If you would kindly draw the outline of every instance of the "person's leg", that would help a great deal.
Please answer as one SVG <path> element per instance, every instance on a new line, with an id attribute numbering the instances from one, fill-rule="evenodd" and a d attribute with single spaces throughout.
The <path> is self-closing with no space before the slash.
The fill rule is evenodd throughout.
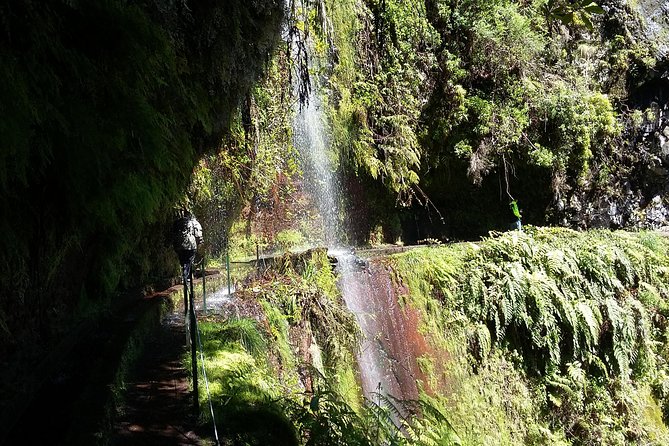
<path id="1" fill-rule="evenodd" d="M 191 311 L 195 312 L 194 299 L 194 294 L 193 273 L 193 266 L 192 261 L 189 265 L 189 274 L 190 294 L 190 299 Z"/>
<path id="2" fill-rule="evenodd" d="M 184 314 L 187 315 L 188 313 L 188 284 L 189 270 L 188 265 L 189 264 L 186 263 L 182 264 L 182 280 L 184 296 Z"/>
<path id="3" fill-rule="evenodd" d="M 195 250 L 181 250 L 177 252 L 180 262 L 182 266 L 182 281 L 184 288 L 184 310 L 186 316 L 188 313 L 188 291 L 189 285 L 188 281 L 191 276 L 191 270 L 192 260 L 195 254 Z"/>

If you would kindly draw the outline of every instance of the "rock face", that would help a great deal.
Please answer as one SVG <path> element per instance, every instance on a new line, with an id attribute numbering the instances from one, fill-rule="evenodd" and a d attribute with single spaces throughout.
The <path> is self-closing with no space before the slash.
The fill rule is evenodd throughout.
<path id="1" fill-rule="evenodd" d="M 623 27 L 615 31 L 648 50 L 655 60 L 653 68 L 639 76 L 628 75 L 629 102 L 624 105 L 642 115 L 638 120 L 621 116 L 626 128 L 620 146 L 599 160 L 601 175 L 605 177 L 596 183 L 591 179 L 556 201 L 554 206 L 557 223 L 578 228 L 629 228 L 658 229 L 669 225 L 669 1 L 641 0 L 633 3 L 615 0 L 600 2 L 610 16 L 615 17 Z M 631 20 L 635 14 L 637 20 Z"/>
<path id="2" fill-rule="evenodd" d="M 669 2 L 654 0 L 638 0 L 636 6 L 641 17 L 643 17 L 645 24 L 643 31 L 643 37 L 654 43 L 657 48 L 656 55 L 658 59 L 662 59 L 666 57 L 669 52 Z"/>
<path id="3" fill-rule="evenodd" d="M 399 293 L 406 290 L 397 289 L 386 266 L 378 259 L 363 261 L 350 255 L 338 255 L 340 279 L 339 286 L 346 305 L 355 316 L 362 333 L 361 345 L 357 357 L 362 387 L 365 396 L 371 400 L 375 399 L 375 392 L 404 400 L 416 400 L 419 396 L 417 381 L 427 382 L 419 366 L 418 358 L 428 354 L 429 348 L 423 333 L 419 331 L 420 315 L 413 307 L 400 305 Z"/>
<path id="4" fill-rule="evenodd" d="M 586 184 L 582 189 L 573 189 L 566 199 L 558 201 L 556 207 L 557 213 L 561 216 L 559 224 L 581 228 L 613 228 L 633 227 L 645 229 L 657 229 L 669 225 L 669 142 L 666 135 L 669 134 L 669 121 L 665 103 L 657 123 L 647 123 L 643 132 L 637 140 L 631 142 L 629 152 L 617 159 L 618 166 L 608 177 L 605 187 Z"/>

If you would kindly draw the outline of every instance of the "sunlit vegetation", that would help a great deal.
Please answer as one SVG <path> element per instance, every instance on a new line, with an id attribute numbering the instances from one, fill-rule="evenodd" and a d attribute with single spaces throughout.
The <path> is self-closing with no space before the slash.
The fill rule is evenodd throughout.
<path id="1" fill-rule="evenodd" d="M 277 252 L 300 244 L 278 242 L 277 235 L 286 230 L 299 232 L 305 244 L 318 226 L 318 216 L 304 189 L 292 139 L 292 120 L 299 98 L 296 76 L 318 90 L 331 144 L 331 157 L 343 180 L 350 229 L 349 240 L 356 243 L 378 243 L 379 226 L 383 241 L 479 237 L 491 230 L 505 229 L 508 194 L 519 199 L 526 220 L 536 224 L 559 222 L 587 225 L 571 196 L 619 196 L 611 184 L 638 174 L 642 157 L 631 150 L 641 129 L 659 119 L 648 103 L 631 104 L 630 99 L 652 79 L 660 43 L 643 38 L 643 24 L 635 7 L 585 1 L 537 0 L 527 2 L 497 1 L 324 1 L 288 3 L 297 42 L 303 46 L 300 58 L 288 58 L 289 48 L 274 53 L 269 76 L 248 96 L 236 119 L 236 130 L 218 159 L 212 158 L 197 172 L 210 180 L 196 182 L 194 196 L 223 187 L 223 192 L 194 202 L 226 230 L 239 253 L 252 256 L 255 250 Z M 634 180 L 644 196 L 659 192 L 653 184 Z M 222 185 L 210 187 L 212 178 Z"/>
<path id="2" fill-rule="evenodd" d="M 212 319 L 200 324 L 204 348 L 205 364 L 216 421 L 225 444 L 344 445 L 380 445 L 384 444 L 413 445 L 450 444 L 457 438 L 437 401 L 400 401 L 382 397 L 374 401 L 363 401 L 356 379 L 354 356 L 358 331 L 353 318 L 341 301 L 330 263 L 324 251 L 315 251 L 299 256 L 287 256 L 270 272 L 248 284 L 248 288 L 241 293 L 245 298 L 258 301 L 263 312 L 216 321 Z M 202 406 L 206 408 L 208 395 L 204 387 L 200 385 Z M 207 412 L 202 421 L 207 424 L 213 421 Z"/>
<path id="3" fill-rule="evenodd" d="M 384 259 L 398 289 L 404 290 L 401 304 L 419 309 L 422 315 L 422 331 L 433 348 L 431 354 L 416 359 L 425 376 L 419 401 L 398 401 L 388 396 L 362 402 L 351 359 L 356 344 L 354 323 L 339 297 L 332 270 L 323 252 L 285 258 L 267 275 L 249 283 L 243 295 L 260 301 L 263 312 L 252 319 L 234 319 L 204 326 L 208 370 L 222 425 L 238 411 L 269 416 L 299 439 L 295 444 L 427 445 L 434 444 L 550 444 L 554 445 L 629 444 L 664 444 L 669 438 L 666 422 L 669 405 L 666 325 L 669 264 L 669 241 L 655 234 L 599 231 L 584 234 L 565 229 L 530 228 L 525 232 L 497 233 L 480 242 L 418 249 Z"/>
<path id="4" fill-rule="evenodd" d="M 190 207 L 203 223 L 210 265 L 223 266 L 228 258 L 301 250 L 320 237 L 322 223 L 306 187 L 293 138 L 293 116 L 309 88 L 316 88 L 331 143 L 330 154 L 345 191 L 347 239 L 360 245 L 423 241 L 435 245 L 385 260 L 405 306 L 418 309 L 432 353 L 416 359 L 426 377 L 418 402 L 362 398 L 354 360 L 361 333 L 343 303 L 330 260 L 322 249 L 285 257 L 241 287 L 236 296 L 247 305 L 240 315 L 201 323 L 216 415 L 228 444 L 382 445 L 485 444 L 669 444 L 669 378 L 668 353 L 669 241 L 652 233 L 526 228 L 524 232 L 495 233 L 475 243 L 445 245 L 446 238 L 477 241 L 491 230 L 505 229 L 509 198 L 518 198 L 525 222 L 589 226 L 578 205 L 598 197 L 617 199 L 628 193 L 636 197 L 627 214 L 641 212 L 642 201 L 666 193 L 666 161 L 640 147 L 646 134 L 660 139 L 661 110 L 653 87 L 667 69 L 661 42 L 649 38 L 636 2 L 572 0 L 370 0 L 138 1 L 9 0 L 0 4 L 0 204 L 6 215 L 0 222 L 0 356 L 3 400 L 21 403 L 40 387 L 23 377 L 78 322 L 104 316 L 118 292 L 175 276 L 176 261 L 165 240 L 175 207 Z M 297 40 L 281 43 L 283 29 Z M 131 363 L 139 348 L 122 360 Z"/>
<path id="5" fill-rule="evenodd" d="M 335 65 L 330 81 L 339 99 L 333 102 L 333 132 L 353 171 L 380 180 L 399 195 L 398 204 L 409 205 L 415 201 L 432 209 L 434 204 L 446 215 L 451 207 L 468 213 L 469 203 L 458 197 L 493 174 L 507 192 L 523 194 L 523 201 L 539 200 L 542 207 L 562 197 L 573 187 L 586 187 L 593 177 L 593 163 L 601 163 L 622 130 L 624 121 L 611 99 L 623 99 L 625 92 L 611 90 L 607 83 L 595 82 L 594 78 L 617 78 L 621 72 L 605 63 L 595 64 L 594 54 L 609 52 L 629 65 L 650 63 L 630 56 L 636 44 L 621 38 L 619 48 L 610 47 L 608 37 L 593 29 L 592 21 L 600 22 L 603 9 L 591 2 L 552 2 L 470 1 L 418 2 L 370 1 L 351 5 L 338 2 L 331 7 L 341 44 L 337 49 L 341 65 Z M 448 230 L 460 233 L 483 231 L 503 227 L 479 215 L 450 217 Z M 480 199 L 486 199 L 486 210 L 499 220 L 506 204 L 481 188 Z M 539 181 L 538 193 L 522 191 L 527 187 L 535 188 Z M 364 42 L 354 48 L 346 42 Z"/>
<path id="6" fill-rule="evenodd" d="M 520 442 L 558 444 L 629 444 L 637 441 L 661 444 L 667 441 L 667 375 L 666 336 L 668 256 L 669 242 L 656 234 L 598 231 L 582 234 L 566 229 L 530 229 L 526 231 L 496 235 L 479 243 L 428 249 L 401 255 L 392 260 L 398 279 L 409 287 L 406 303 L 423 309 L 426 334 L 450 353 L 451 363 L 444 365 L 436 358 L 430 367 L 441 372 L 435 382 L 442 380 L 449 401 L 457 401 L 450 417 L 457 431 L 475 443 L 492 434 L 495 444 L 516 444 Z"/>

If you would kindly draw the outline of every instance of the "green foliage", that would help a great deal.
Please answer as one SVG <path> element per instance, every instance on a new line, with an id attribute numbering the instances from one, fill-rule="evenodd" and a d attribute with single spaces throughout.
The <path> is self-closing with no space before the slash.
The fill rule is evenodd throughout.
<path id="1" fill-rule="evenodd" d="M 535 421 L 522 424 L 525 437 L 544 441 L 561 432 L 574 444 L 627 444 L 638 439 L 651 439 L 658 444 L 667 440 L 667 427 L 657 419 L 658 408 L 666 402 L 666 393 L 660 390 L 666 381 L 667 354 L 664 316 L 669 290 L 666 276 L 669 272 L 668 242 L 657 234 L 598 231 L 579 233 L 567 229 L 530 227 L 525 230 L 493 235 L 479 243 L 419 250 L 396 256 L 393 262 L 399 278 L 410 290 L 405 299 L 422 310 L 433 343 L 458 358 L 444 375 L 445 381 L 462 380 L 454 389 L 464 410 L 474 410 L 476 402 L 464 388 L 482 379 L 491 382 L 500 365 L 493 365 L 499 352 L 518 351 L 517 363 L 528 375 L 526 383 L 519 382 L 519 390 L 534 387 L 524 400 L 509 396 L 511 401 L 538 406 L 542 414 L 527 408 L 524 417 Z M 482 421 L 450 417 L 463 423 L 458 433 L 467 437 L 467 429 L 474 429 L 473 436 L 482 434 Z M 498 415 L 510 423 L 519 412 L 507 412 Z M 466 371 L 470 364 L 477 372 L 476 378 Z M 649 383 L 656 387 L 655 396 L 649 393 Z M 510 437 L 497 443 L 517 442 Z M 471 355 L 468 360 L 462 354 L 463 348 Z M 488 385 L 485 390 L 495 393 Z"/>
<path id="2" fill-rule="evenodd" d="M 603 155 L 605 148 L 621 133 L 622 129 L 610 100 L 600 93 L 591 93 L 582 88 L 575 90 L 573 86 L 568 86 L 558 80 L 549 92 L 539 92 L 534 85 L 529 87 L 530 94 L 536 94 L 541 97 L 533 105 L 533 111 L 536 115 L 544 117 L 542 131 L 536 134 L 536 139 L 542 147 L 549 144 L 552 146 L 552 167 L 561 175 L 569 174 L 582 184 L 590 173 L 590 163 L 596 154 Z M 592 152 L 599 149 L 600 153 Z"/>
<path id="3" fill-rule="evenodd" d="M 271 281 L 264 283 L 259 297 L 281 309 L 290 323 L 295 324 L 307 321 L 319 345 L 324 350 L 326 367 L 331 371 L 336 372 L 335 364 L 349 362 L 358 342 L 359 329 L 353 315 L 344 307 L 334 274 L 325 250 L 313 250 L 297 256 L 285 256 L 280 269 L 281 277 L 271 277 Z"/>
<path id="4" fill-rule="evenodd" d="M 293 248 L 299 247 L 304 242 L 304 238 L 300 232 L 293 229 L 289 229 L 279 232 L 276 237 L 276 241 L 283 251 L 288 251 Z"/>
<path id="5" fill-rule="evenodd" d="M 593 233 L 586 244 L 583 239 L 570 237 L 560 238 L 553 235 L 549 244 L 537 243 L 536 238 L 524 233 L 515 233 L 508 236 L 489 239 L 469 262 L 473 268 L 469 280 L 469 291 L 463 298 L 463 305 L 472 316 L 482 317 L 489 323 L 498 341 L 505 337 L 509 328 L 513 330 L 512 336 L 531 339 L 533 354 L 543 353 L 547 371 L 570 358 L 584 360 L 600 346 L 601 337 L 611 337 L 611 351 L 599 351 L 601 357 L 624 378 L 628 378 L 639 355 L 648 354 L 648 312 L 638 299 L 627 291 L 646 276 L 647 269 L 652 269 L 657 274 L 664 270 L 666 264 L 650 250 L 639 251 L 630 259 L 628 242 L 608 233 Z"/>
<path id="6" fill-rule="evenodd" d="M 580 0 L 575 2 L 555 0 L 549 0 L 541 7 L 551 30 L 555 28 L 554 22 L 558 21 L 565 25 L 582 25 L 592 31 L 594 28 L 591 18 L 592 14 L 601 14 L 605 12 L 598 4 L 590 0 Z"/>
<path id="7" fill-rule="evenodd" d="M 234 117 L 230 134 L 224 139 L 222 149 L 202 159 L 195 171 L 189 190 L 189 195 L 204 227 L 209 229 L 207 236 L 208 247 L 212 255 L 217 256 L 223 254 L 229 243 L 250 244 L 247 255 L 255 255 L 255 245 L 251 239 L 254 235 L 265 238 L 264 242 L 271 242 L 282 231 L 296 231 L 291 228 L 286 229 L 272 225 L 278 220 L 287 219 L 287 215 L 298 210 L 289 209 L 285 203 L 297 189 L 293 180 L 299 176 L 297 153 L 292 144 L 292 106 L 287 78 L 288 64 L 284 53 L 276 51 L 267 69 L 266 77 L 253 88 Z M 240 218 L 246 219 L 245 225 L 233 225 Z M 261 215 L 265 209 L 270 210 L 269 217 Z"/>
<path id="8" fill-rule="evenodd" d="M 290 131 L 289 85 L 291 65 L 304 65 L 323 85 L 319 88 L 332 151 L 349 189 L 365 188 L 347 197 L 350 207 L 370 215 L 358 231 L 366 237 L 370 229 L 403 214 L 392 208 L 419 204 L 446 215 L 448 227 L 426 224 L 430 236 L 473 237 L 502 226 L 497 203 L 492 201 L 499 191 L 498 181 L 510 183 L 509 192 L 523 201 L 529 221 L 543 224 L 547 218 L 562 218 L 563 208 L 547 215 L 545 210 L 565 201 L 565 195 L 583 190 L 613 193 L 607 185 L 606 174 L 625 176 L 631 159 L 626 154 L 626 139 L 638 131 L 639 110 L 628 109 L 633 91 L 654 70 L 656 49 L 638 36 L 643 26 L 634 5 L 603 10 L 597 2 L 552 0 L 517 2 L 506 0 L 427 1 L 349 0 L 292 4 L 299 34 L 313 44 L 312 64 L 286 60 L 284 53 L 275 54 L 270 82 L 262 88 L 269 102 L 260 93 L 252 120 L 260 130 L 255 134 L 259 172 L 265 158 L 285 170 L 280 150 L 293 150 L 286 136 Z M 279 181 L 270 174 L 257 174 L 258 191 L 245 214 L 258 217 L 266 210 L 280 211 L 276 197 L 289 197 L 284 188 L 275 187 Z M 261 233 L 271 247 L 277 233 L 286 229 L 305 231 L 295 225 L 282 225 L 283 218 L 275 218 L 273 223 L 247 227 L 245 235 Z M 487 202 L 485 219 L 476 219 L 479 198 Z M 298 184 L 299 171 L 286 182 Z M 278 144 L 264 144 L 265 134 Z M 411 217 L 407 216 L 403 227 L 407 233 Z M 444 210 L 457 209 L 450 218 Z"/>
<path id="9" fill-rule="evenodd" d="M 201 322 L 199 326 L 202 338 L 206 372 L 220 434 L 224 443 L 231 442 L 235 444 L 298 444 L 293 427 L 285 417 L 281 408 L 277 403 L 281 387 L 275 376 L 269 368 L 265 349 L 253 353 L 246 349 L 244 339 L 262 339 L 264 335 L 256 329 L 256 321 L 247 319 L 239 319 L 224 323 Z M 205 386 L 200 385 L 202 406 L 208 403 Z M 186 355 L 185 362 L 190 371 L 190 357 Z M 203 416 L 210 418 L 208 410 Z M 253 345 L 246 342 L 247 347 Z"/>
<path id="10" fill-rule="evenodd" d="M 332 66 L 327 74 L 329 98 L 326 105 L 334 144 L 343 155 L 345 173 L 382 182 L 399 205 L 430 204 L 441 210 L 457 206 L 460 196 L 468 196 L 467 184 L 458 182 L 462 176 L 478 187 L 492 173 L 512 177 L 509 181 L 537 190 L 525 204 L 536 209 L 536 222 L 544 222 L 544 209 L 575 188 L 607 188 L 600 166 L 610 165 L 614 175 L 624 135 L 628 112 L 617 106 L 628 99 L 629 80 L 653 67 L 652 49 L 630 36 L 608 35 L 623 22 L 637 20 L 633 6 L 617 12 L 616 7 L 605 10 L 595 2 L 584 1 L 541 0 L 526 2 L 469 0 L 465 1 L 413 2 L 372 1 L 325 2 L 331 28 L 323 28 Z M 470 222 L 454 217 L 454 225 L 468 226 Z M 491 200 L 491 186 L 480 194 Z"/>
<path id="11" fill-rule="evenodd" d="M 301 437 L 307 439 L 306 445 L 348 445 L 365 446 L 374 444 L 372 435 L 365 422 L 366 420 L 354 411 L 335 393 L 327 390 L 316 392 L 307 405 L 294 405 L 290 408 L 295 412 L 293 416 L 296 420 Z"/>
<path id="12" fill-rule="evenodd" d="M 600 231 L 581 233 L 565 229 L 528 227 L 524 230 L 494 235 L 480 242 L 422 248 L 391 257 L 386 264 L 394 270 L 393 283 L 405 292 L 401 304 L 416 307 L 423 315 L 423 333 L 434 350 L 419 361 L 431 393 L 424 392 L 418 401 L 400 401 L 377 395 L 361 406 L 350 391 L 358 385 L 342 376 L 341 370 L 352 367 L 355 324 L 347 320 L 328 257 L 323 249 L 283 258 L 271 272 L 249 284 L 248 292 L 261 302 L 268 324 L 233 320 L 204 337 L 210 345 L 206 355 L 217 359 L 222 371 L 212 371 L 218 401 L 228 402 L 217 409 L 231 425 L 230 438 L 236 428 L 252 438 L 263 438 L 264 429 L 252 432 L 241 418 L 283 420 L 280 430 L 301 439 L 297 444 L 423 445 L 480 444 L 628 444 L 636 442 L 663 444 L 669 436 L 661 415 L 669 395 L 666 327 L 669 263 L 669 241 L 655 234 Z M 295 342 L 296 330 L 305 330 L 301 335 L 311 340 L 310 353 L 322 348 L 324 362 L 302 365 Z M 307 369 L 312 393 L 300 394 L 298 380 L 303 381 Z M 266 346 L 254 337 L 273 340 Z"/>
<path id="13" fill-rule="evenodd" d="M 548 218 L 561 217 L 561 209 L 547 216 L 545 211 L 574 190 L 607 190 L 606 173 L 622 175 L 617 162 L 626 163 L 623 141 L 638 113 L 621 109 L 619 104 L 629 104 L 629 88 L 654 66 L 653 49 L 629 35 L 618 35 L 619 21 L 637 20 L 632 8 L 602 10 L 596 3 L 536 0 L 529 2 L 467 0 L 463 1 L 347 1 L 306 3 L 304 11 L 292 3 L 299 34 L 313 44 L 311 74 L 319 77 L 321 101 L 327 119 L 327 132 L 347 189 L 361 189 L 346 197 L 359 225 L 355 239 L 366 241 L 370 230 L 380 224 L 390 233 L 387 222 L 404 215 L 393 208 L 419 204 L 444 214 L 448 227 L 430 223 L 421 231 L 453 237 L 475 236 L 503 226 L 498 204 L 491 198 L 498 195 L 499 182 L 510 183 L 509 192 L 523 201 L 529 222 L 543 223 Z M 286 106 L 295 92 L 289 91 L 290 65 L 304 64 L 304 60 L 288 61 L 284 53 L 276 53 L 267 85 L 257 95 L 257 109 L 251 114 L 258 160 L 253 169 L 276 164 L 287 173 L 281 150 L 292 150 L 289 139 L 291 108 Z M 279 202 L 286 197 L 299 206 L 299 198 L 278 185 L 300 184 L 297 170 L 283 182 L 269 174 L 251 174 L 254 192 L 243 213 L 249 222 L 241 236 L 260 235 L 270 248 L 281 230 L 311 231 L 286 222 Z M 265 217 L 270 210 L 278 217 L 265 224 L 249 223 Z M 476 218 L 480 200 L 486 200 L 485 218 Z M 406 216 L 403 228 L 407 233 L 412 217 Z"/>
<path id="14" fill-rule="evenodd" d="M 449 47 L 444 59 L 444 65 L 456 67 L 457 76 L 444 79 L 445 87 L 442 93 L 437 91 L 427 109 L 428 123 L 427 141 L 438 150 L 452 150 L 451 154 L 469 161 L 467 174 L 474 183 L 480 184 L 483 178 L 497 167 L 504 156 L 552 170 L 556 176 L 565 175 L 568 166 L 570 177 L 582 183 L 590 171 L 590 162 L 598 150 L 600 154 L 621 131 L 621 126 L 611 103 L 606 96 L 587 84 L 585 78 L 569 69 L 564 77 L 565 66 L 552 67 L 549 61 L 551 38 L 543 33 L 536 21 L 537 10 L 531 5 L 521 6 L 514 2 L 496 2 L 465 13 L 459 6 L 438 10 L 437 17 L 440 23 L 451 23 L 450 28 L 442 30 L 449 35 L 462 34 L 468 36 L 466 41 L 457 40 Z M 569 14 L 574 17 L 595 12 L 593 5 L 549 2 L 542 7 L 557 11 L 561 8 L 575 8 L 582 12 Z M 469 66 L 468 73 L 462 73 L 457 69 L 462 66 Z M 458 45 L 467 47 L 466 53 Z"/>
<path id="15" fill-rule="evenodd" d="M 358 445 L 363 446 L 381 445 L 414 446 L 461 445 L 460 441 L 446 417 L 442 413 L 443 409 L 435 399 L 426 399 L 418 401 L 398 401 L 391 397 L 375 396 L 379 402 L 367 401 L 367 405 L 360 411 L 355 411 L 335 393 L 326 388 L 319 391 L 311 398 L 308 406 L 292 406 L 302 438 L 309 438 L 305 445 Z"/>
<path id="16" fill-rule="evenodd" d="M 267 348 L 267 342 L 258 330 L 257 321 L 250 319 L 237 319 L 228 321 L 224 328 L 220 333 L 220 337 L 230 342 L 237 342 L 250 354 L 255 357 L 261 357 Z"/>
<path id="17" fill-rule="evenodd" d="M 333 126 L 334 145 L 345 154 L 349 168 L 358 173 L 363 173 L 380 180 L 391 190 L 408 199 L 413 195 L 412 189 L 418 182 L 417 172 L 422 154 L 417 135 L 417 125 L 422 102 L 426 100 L 424 82 L 435 61 L 431 51 L 438 43 L 438 37 L 426 20 L 423 2 L 413 1 L 370 1 L 364 3 L 328 2 L 329 9 L 335 18 L 335 46 L 340 63 L 336 65 L 329 80 L 331 88 L 337 91 L 337 102 L 332 104 L 331 119 Z M 360 40 L 362 45 L 354 47 L 350 43 Z"/>
<path id="18" fill-rule="evenodd" d="M 324 251 L 314 251 L 306 255 L 287 257 L 277 266 L 281 274 L 269 273 L 249 285 L 255 298 L 259 300 L 267 318 L 268 331 L 260 329 L 264 322 L 245 318 L 200 323 L 206 369 L 217 421 L 223 444 L 368 445 L 443 445 L 460 444 L 438 401 L 429 399 L 403 402 L 381 396 L 375 402 L 367 401 L 361 406 L 358 385 L 353 377 L 345 378 L 345 370 L 352 370 L 352 359 L 355 349 L 351 336 L 355 334 L 356 326 L 341 327 L 338 312 L 346 312 L 343 308 L 327 308 L 331 305 L 342 306 L 342 302 L 329 304 L 330 292 L 335 291 L 332 268 Z M 305 353 L 291 343 L 296 331 L 311 326 L 300 336 L 315 337 L 329 358 L 321 371 L 313 364 L 302 364 L 298 358 Z M 316 292 L 320 296 L 317 302 L 310 301 L 304 294 Z M 312 384 L 309 393 L 303 393 L 305 379 Z M 207 404 L 205 390 L 200 393 L 201 404 Z M 346 352 L 336 352 L 337 344 L 344 345 Z M 314 305 L 324 307 L 315 314 Z M 190 357 L 186 354 L 185 360 L 188 370 Z M 297 305 L 303 308 L 296 313 Z"/>
<path id="19" fill-rule="evenodd" d="M 261 302 L 263 311 L 267 319 L 272 342 L 270 344 L 272 348 L 276 349 L 283 371 L 283 380 L 285 384 L 297 386 L 298 378 L 289 372 L 297 370 L 297 359 L 293 353 L 290 341 L 290 327 L 287 315 L 278 308 L 266 301 Z"/>

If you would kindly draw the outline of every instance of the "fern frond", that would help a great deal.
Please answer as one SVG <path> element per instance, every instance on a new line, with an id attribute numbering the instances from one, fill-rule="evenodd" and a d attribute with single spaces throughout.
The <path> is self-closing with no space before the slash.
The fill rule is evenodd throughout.
<path id="1" fill-rule="evenodd" d="M 580 325 L 577 311 L 573 303 L 559 290 L 555 284 L 551 282 L 551 286 L 550 290 L 554 308 L 556 308 L 558 317 L 563 326 L 568 330 L 572 336 L 574 352 L 579 351 L 580 344 L 579 337 L 579 331 Z"/>
<path id="2" fill-rule="evenodd" d="M 576 304 L 576 308 L 580 323 L 578 332 L 583 336 L 586 341 L 586 345 L 588 349 L 599 343 L 599 338 L 601 329 L 602 319 L 601 313 L 596 306 L 594 310 L 586 301 L 581 301 Z"/>
<path id="3" fill-rule="evenodd" d="M 612 326 L 613 332 L 613 343 L 612 348 L 614 357 L 618 366 L 620 374 L 624 378 L 629 377 L 631 359 L 634 352 L 634 343 L 632 338 L 635 337 L 635 331 L 628 325 L 633 325 L 633 319 L 629 319 L 629 312 L 622 308 L 614 298 L 607 298 L 605 302 L 605 307 L 607 311 L 607 316 Z"/>
<path id="4" fill-rule="evenodd" d="M 593 366 L 602 372 L 604 376 L 608 379 L 609 377 L 609 372 L 607 367 L 603 360 L 598 356 L 592 353 L 588 353 L 585 358 L 585 363 L 586 361 L 589 366 L 593 367 Z"/>
<path id="5" fill-rule="evenodd" d="M 617 277 L 621 282 L 623 284 L 628 286 L 633 284 L 636 276 L 636 271 L 632 263 L 624 250 L 616 246 L 611 248 L 610 253 L 611 258 L 610 260 L 614 267 Z"/>
<path id="6" fill-rule="evenodd" d="M 659 290 L 654 286 L 646 282 L 640 281 L 638 289 L 638 295 L 639 299 L 644 305 L 649 306 L 654 306 L 661 301 L 662 297 Z"/>

